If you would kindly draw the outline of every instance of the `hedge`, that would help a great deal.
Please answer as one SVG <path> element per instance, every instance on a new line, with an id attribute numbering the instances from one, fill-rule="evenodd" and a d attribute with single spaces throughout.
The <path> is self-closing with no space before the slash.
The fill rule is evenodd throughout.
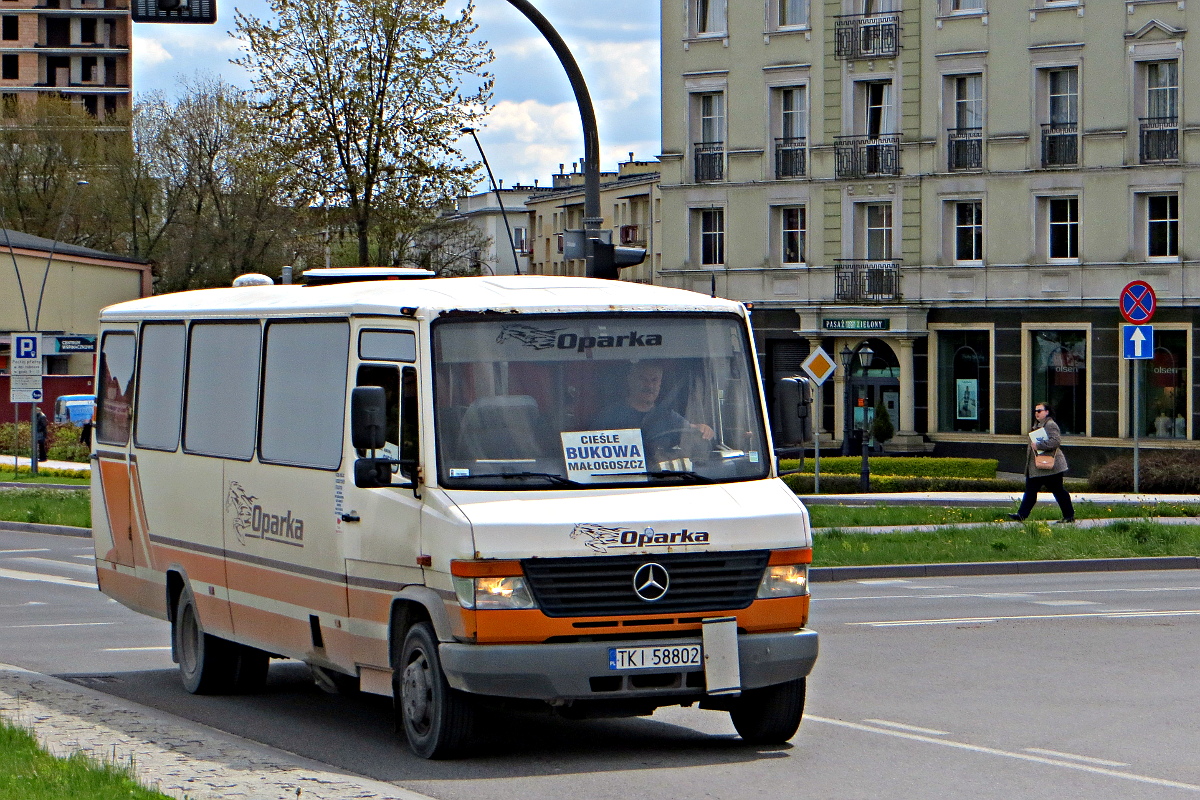
<path id="1" fill-rule="evenodd" d="M 870 485 L 872 493 L 929 492 L 1008 492 L 1023 491 L 1024 481 L 990 478 L 899 476 L 877 475 L 872 471 Z M 824 458 L 822 462 L 821 494 L 855 494 L 860 492 L 860 475 L 824 474 Z M 815 494 L 813 473 L 800 473 L 782 476 L 784 481 L 795 493 L 803 495 Z"/>
<path id="2" fill-rule="evenodd" d="M 869 458 L 871 475 L 940 478 L 995 479 L 999 461 L 992 459 L 914 457 L 879 456 Z M 861 456 L 836 456 L 821 458 L 821 471 L 823 482 L 826 475 L 858 475 L 861 468 Z M 793 471 L 799 468 L 799 461 L 795 459 L 783 459 L 780 466 L 783 471 Z M 811 470 L 814 463 L 813 459 L 805 458 L 805 471 Z"/>
<path id="3" fill-rule="evenodd" d="M 1200 494 L 1200 452 L 1179 450 L 1141 452 L 1139 459 L 1139 491 L 1143 493 L 1186 494 Z M 1087 480 L 1090 491 L 1124 493 L 1133 492 L 1133 474 L 1132 455 L 1116 458 L 1094 469 Z"/>

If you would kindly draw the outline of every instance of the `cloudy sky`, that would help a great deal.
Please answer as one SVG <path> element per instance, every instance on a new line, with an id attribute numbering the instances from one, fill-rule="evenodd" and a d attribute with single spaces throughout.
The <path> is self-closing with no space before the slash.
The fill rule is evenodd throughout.
<path id="1" fill-rule="evenodd" d="M 494 109 L 479 136 L 497 178 L 507 185 L 539 179 L 544 185 L 560 163 L 570 164 L 583 156 L 579 117 L 568 81 L 549 46 L 528 20 L 505 0 L 476 0 L 477 36 L 488 41 L 495 52 Z M 658 4 L 640 0 L 532 0 L 559 32 L 574 54 L 587 81 L 598 116 L 602 169 L 612 169 L 632 151 L 638 160 L 652 158 L 659 153 L 659 33 Z M 180 79 L 203 74 L 217 74 L 233 84 L 249 88 L 249 75 L 228 61 L 239 54 L 239 42 L 232 37 L 236 8 L 251 16 L 266 17 L 269 13 L 265 0 L 219 0 L 217 25 L 134 24 L 134 93 L 162 91 L 172 96 Z"/>

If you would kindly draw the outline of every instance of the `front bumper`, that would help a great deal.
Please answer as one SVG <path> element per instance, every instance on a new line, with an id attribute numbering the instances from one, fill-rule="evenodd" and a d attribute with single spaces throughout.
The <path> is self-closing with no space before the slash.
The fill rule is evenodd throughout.
<path id="1" fill-rule="evenodd" d="M 615 671 L 609 669 L 609 648 L 651 645 L 698 644 L 699 636 L 674 639 L 516 645 L 481 645 L 442 643 L 439 648 L 442 666 L 451 687 L 469 693 L 503 697 L 546 700 L 569 700 L 691 695 L 704 697 L 703 667 L 680 668 L 676 670 L 657 668 Z M 805 677 L 810 673 L 818 654 L 818 636 L 815 631 L 804 629 L 792 632 L 738 635 L 738 653 L 742 689 L 754 689 Z"/>

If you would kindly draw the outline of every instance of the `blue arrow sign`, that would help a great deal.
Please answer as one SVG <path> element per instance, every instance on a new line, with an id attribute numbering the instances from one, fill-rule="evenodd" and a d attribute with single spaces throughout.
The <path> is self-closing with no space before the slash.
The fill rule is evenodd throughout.
<path id="1" fill-rule="evenodd" d="M 1122 325 L 1123 358 L 1132 360 L 1143 359 L 1152 359 L 1154 352 L 1154 330 L 1152 325 Z"/>

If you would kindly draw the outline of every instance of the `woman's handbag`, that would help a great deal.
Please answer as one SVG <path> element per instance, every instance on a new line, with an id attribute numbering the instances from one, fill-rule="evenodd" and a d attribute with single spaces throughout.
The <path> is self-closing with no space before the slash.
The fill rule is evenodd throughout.
<path id="1" fill-rule="evenodd" d="M 1034 461 L 1035 468 L 1042 470 L 1053 469 L 1055 465 L 1055 452 L 1051 452 L 1046 454 L 1035 454 Z"/>

